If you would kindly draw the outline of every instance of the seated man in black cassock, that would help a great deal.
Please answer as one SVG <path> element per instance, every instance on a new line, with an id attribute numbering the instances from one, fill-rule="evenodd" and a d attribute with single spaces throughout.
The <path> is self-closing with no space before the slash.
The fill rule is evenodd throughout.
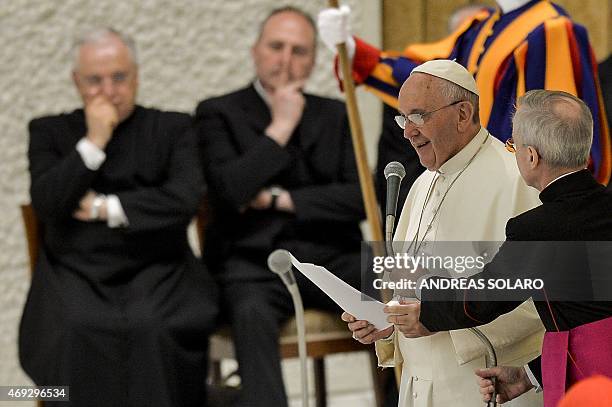
<path id="1" fill-rule="evenodd" d="M 44 239 L 20 327 L 19 350 L 22 366 L 36 384 L 70 386 L 70 403 L 57 403 L 62 406 L 201 406 L 205 404 L 205 382 L 207 358 L 207 339 L 218 311 L 214 286 L 205 269 L 190 251 L 186 236 L 186 227 L 196 212 L 205 187 L 189 115 L 135 106 L 138 81 L 138 68 L 133 40 L 111 29 L 101 29 L 85 34 L 76 44 L 73 79 L 85 108 L 59 115 L 35 119 L 29 125 L 30 137 L 29 154 L 32 205 L 44 228 Z"/>
<path id="2" fill-rule="evenodd" d="M 365 217 L 344 104 L 337 101 L 303 93 L 302 89 L 314 65 L 316 33 L 311 17 L 294 8 L 282 8 L 272 12 L 264 21 L 252 52 L 257 78 L 248 86 L 232 93 L 204 101 L 197 108 L 196 125 L 202 148 L 213 214 L 206 236 L 205 259 L 220 283 L 222 309 L 231 324 L 242 383 L 241 405 L 282 407 L 287 405 L 281 372 L 278 338 L 281 323 L 293 313 L 292 301 L 281 280 L 266 267 L 266 258 L 274 249 L 282 248 L 291 251 L 299 260 L 323 265 L 349 284 L 359 287 L 360 251 L 360 220 Z M 340 311 L 327 296 L 297 272 L 296 279 L 306 306 Z"/>

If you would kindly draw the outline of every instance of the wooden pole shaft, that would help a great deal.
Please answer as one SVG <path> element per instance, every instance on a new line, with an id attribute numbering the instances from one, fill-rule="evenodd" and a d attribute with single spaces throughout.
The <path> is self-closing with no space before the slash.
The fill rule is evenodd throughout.
<path id="1" fill-rule="evenodd" d="M 345 43 L 337 44 L 338 55 L 343 79 L 342 79 L 351 134 L 362 194 L 367 220 L 370 228 L 372 240 L 379 242 L 383 241 L 383 236 L 378 206 L 374 190 L 372 175 L 368 164 L 361 122 L 359 114 L 355 92 L 355 86 L 352 78 L 352 70 Z M 338 7 L 338 0 L 329 0 L 330 7 Z M 385 255 L 381 254 L 375 253 L 375 255 Z"/>
<path id="2" fill-rule="evenodd" d="M 343 79 L 343 86 L 345 94 L 347 110 L 360 183 L 366 214 L 372 237 L 372 241 L 379 242 L 383 242 L 383 235 L 377 203 L 374 191 L 372 176 L 368 165 L 362 129 L 355 92 L 355 87 L 352 74 L 352 70 L 345 43 L 336 45 Z M 373 251 L 375 256 L 385 256 L 384 249 L 381 244 L 374 244 Z M 399 386 L 401 378 L 401 365 L 395 367 L 394 371 L 397 385 Z M 381 297 L 384 302 L 388 302 L 391 298 L 391 293 L 387 290 L 381 290 Z M 330 7 L 338 8 L 339 5 L 337 0 L 329 0 Z"/>

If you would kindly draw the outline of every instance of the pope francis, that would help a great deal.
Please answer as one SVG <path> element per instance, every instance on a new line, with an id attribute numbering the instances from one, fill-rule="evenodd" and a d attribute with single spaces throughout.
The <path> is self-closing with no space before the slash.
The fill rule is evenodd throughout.
<path id="1" fill-rule="evenodd" d="M 504 145 L 479 124 L 478 91 L 474 79 L 464 67 L 450 60 L 433 60 L 416 67 L 401 88 L 399 96 L 399 113 L 396 120 L 427 170 L 413 184 L 402 211 L 394 239 L 404 242 L 404 250 L 419 254 L 432 242 L 467 241 L 504 241 L 505 225 L 508 219 L 538 205 L 537 191 L 528 187 L 521 178 L 512 155 L 505 150 Z M 355 338 L 364 343 L 375 342 L 380 365 L 386 367 L 402 365 L 399 405 L 420 407 L 461 406 L 471 407 L 481 405 L 481 399 L 475 383 L 474 370 L 485 366 L 484 358 L 485 348 L 471 332 L 464 330 L 427 334 L 420 338 L 413 338 L 398 325 L 379 332 L 366 321 L 360 321 L 345 313 L 342 318 L 348 322 Z M 538 355 L 541 347 L 543 328 L 532 302 L 526 302 L 514 311 L 480 328 L 496 348 L 499 364 L 521 366 Z M 542 406 L 541 396 L 532 391 L 512 401 L 511 406 Z"/>

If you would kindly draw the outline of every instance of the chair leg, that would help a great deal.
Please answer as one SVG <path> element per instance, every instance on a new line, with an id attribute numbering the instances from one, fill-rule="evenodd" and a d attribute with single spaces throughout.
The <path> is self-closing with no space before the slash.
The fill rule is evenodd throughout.
<path id="1" fill-rule="evenodd" d="M 325 371 L 325 367 L 324 358 L 314 358 L 313 361 L 314 372 L 316 407 L 327 407 L 326 390 Z"/>
<path id="2" fill-rule="evenodd" d="M 378 361 L 375 351 L 369 352 L 371 363 L 370 362 L 374 394 L 375 398 L 375 402 L 377 407 L 383 407 L 385 398 L 384 389 L 384 383 L 385 379 L 388 375 L 387 371 L 392 371 L 392 369 L 387 369 L 386 371 L 382 371 L 378 369 Z"/>

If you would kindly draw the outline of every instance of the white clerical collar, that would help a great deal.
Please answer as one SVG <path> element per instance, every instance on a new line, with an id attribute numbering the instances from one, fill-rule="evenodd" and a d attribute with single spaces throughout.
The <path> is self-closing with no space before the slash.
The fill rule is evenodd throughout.
<path id="1" fill-rule="evenodd" d="M 264 88 L 259 79 L 258 77 L 254 82 L 253 85 L 256 91 L 266 104 L 269 108 L 270 105 L 267 92 Z"/>
<path id="2" fill-rule="evenodd" d="M 576 170 L 563 174 L 558 177 L 554 179 L 545 186 L 542 190 L 546 189 L 547 188 L 552 184 L 557 181 L 569 175 L 583 170 L 587 168 L 583 168 L 583 169 Z"/>
<path id="3" fill-rule="evenodd" d="M 457 172 L 464 168 L 473 158 L 484 144 L 490 143 L 489 136 L 489 132 L 482 126 L 479 131 L 467 145 L 452 157 L 451 157 L 436 171 L 441 174 L 452 174 Z"/>

